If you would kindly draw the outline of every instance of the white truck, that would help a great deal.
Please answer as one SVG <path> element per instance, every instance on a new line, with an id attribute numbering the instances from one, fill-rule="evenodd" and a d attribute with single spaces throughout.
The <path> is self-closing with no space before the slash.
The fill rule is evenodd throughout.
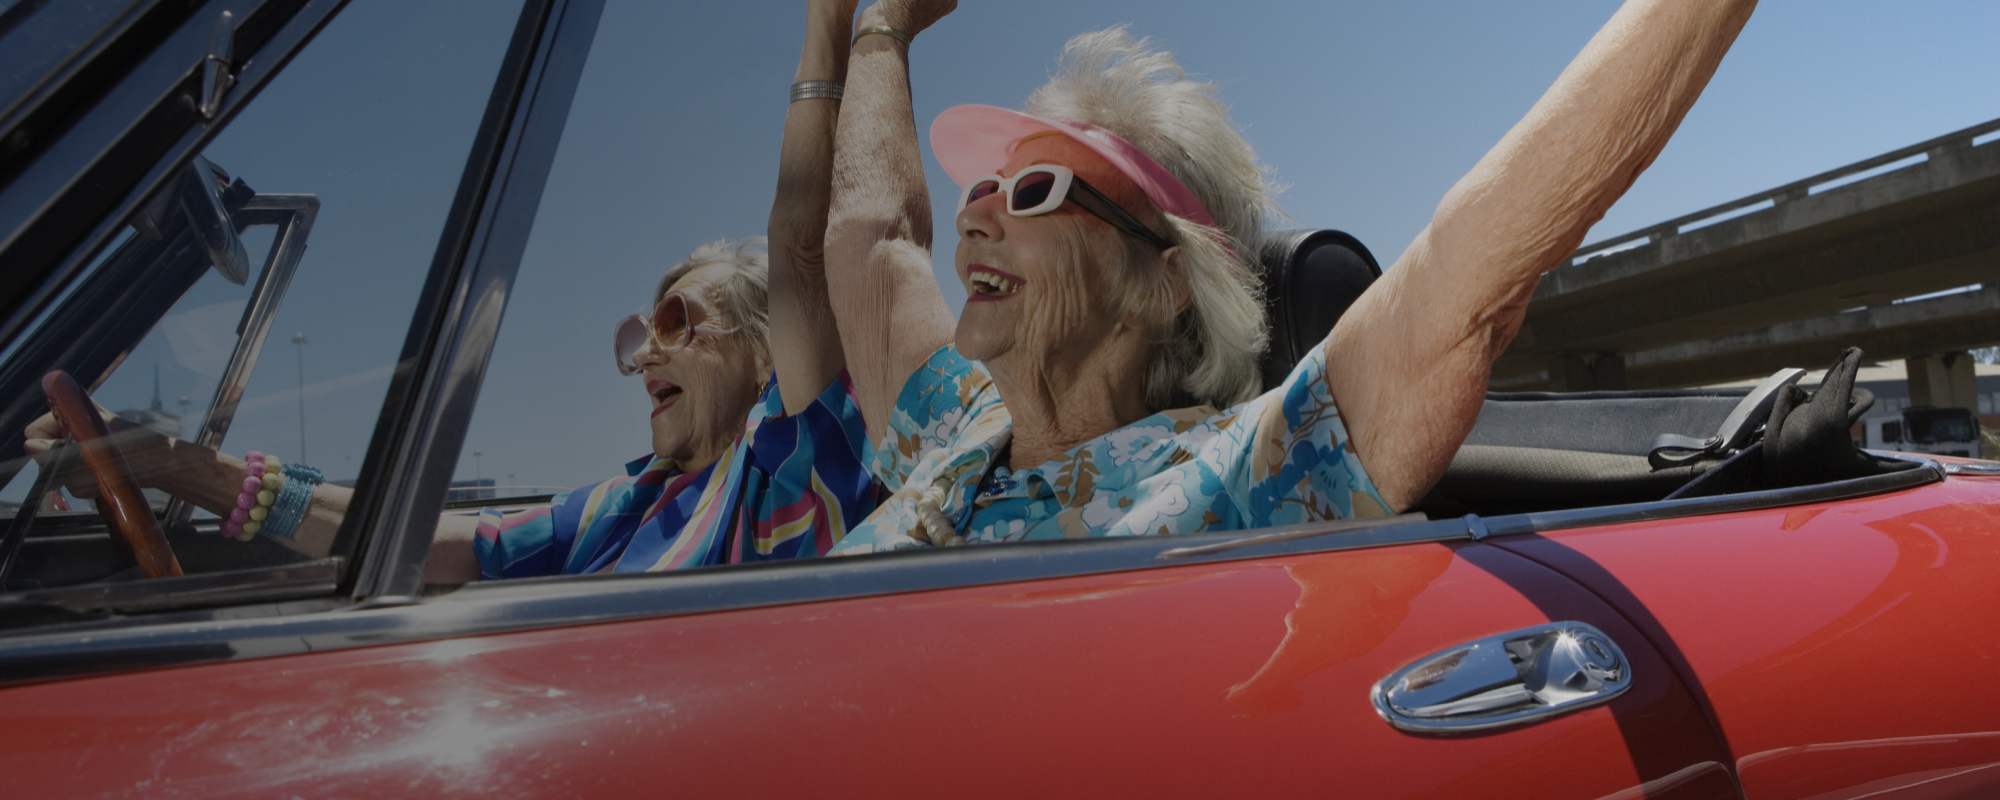
<path id="1" fill-rule="evenodd" d="M 1870 419 L 1865 421 L 1864 446 L 1873 449 L 1970 457 L 1980 457 L 1980 433 L 1977 421 L 1970 410 L 1963 408 L 1944 408 L 1919 406 L 1904 409 L 1899 417 Z"/>

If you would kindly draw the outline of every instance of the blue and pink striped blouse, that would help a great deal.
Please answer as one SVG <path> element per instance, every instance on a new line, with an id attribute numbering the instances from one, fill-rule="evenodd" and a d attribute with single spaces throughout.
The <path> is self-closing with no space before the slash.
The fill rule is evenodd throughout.
<path id="1" fill-rule="evenodd" d="M 555 495 L 548 506 L 509 514 L 483 509 L 474 545 L 484 579 L 609 572 L 663 571 L 726 564 L 822 556 L 877 505 L 878 486 L 864 465 L 866 434 L 849 378 L 843 373 L 800 414 L 786 416 L 774 377 L 750 412 L 743 435 L 712 465 L 696 473 L 682 472 L 666 459 L 650 455 L 628 462 L 625 475 Z"/>

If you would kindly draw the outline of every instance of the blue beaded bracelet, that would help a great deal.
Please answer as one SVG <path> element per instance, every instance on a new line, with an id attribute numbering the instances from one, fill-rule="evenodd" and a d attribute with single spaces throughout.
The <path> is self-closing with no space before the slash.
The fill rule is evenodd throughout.
<path id="1" fill-rule="evenodd" d="M 261 532 L 274 538 L 288 541 L 292 539 L 305 516 L 314 488 L 323 481 L 323 472 L 313 467 L 287 463 L 283 467 L 285 482 L 262 526 Z"/>

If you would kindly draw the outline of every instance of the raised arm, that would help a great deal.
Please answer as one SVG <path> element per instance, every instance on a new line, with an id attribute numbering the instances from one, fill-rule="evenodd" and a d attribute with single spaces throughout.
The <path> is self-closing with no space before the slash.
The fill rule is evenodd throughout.
<path id="1" fill-rule="evenodd" d="M 768 223 L 770 254 L 770 350 L 786 413 L 802 412 L 846 365 L 827 292 L 824 243 L 830 199 L 835 127 L 841 100 L 827 96 L 792 100 L 786 113 L 779 161 L 778 180 Z M 807 0 L 804 41 L 793 84 L 823 94 L 826 84 L 804 84 L 813 81 L 841 84 L 846 74 L 848 44 L 856 0 Z"/>
<path id="2" fill-rule="evenodd" d="M 1494 362 L 1519 330 L 1536 281 L 1577 247 L 1583 236 L 1655 158 L 1714 72 L 1754 7 L 1754 0 L 1628 0 L 1521 120 L 1445 195 L 1430 222 L 1382 279 L 1346 313 L 1326 342 L 1329 380 L 1362 462 L 1388 502 L 1400 510 L 1411 506 L 1441 475 L 1476 419 Z"/>
<path id="3" fill-rule="evenodd" d="M 826 240 L 827 284 L 841 344 L 871 440 L 880 436 L 903 383 L 939 346 L 950 340 L 955 322 L 944 302 L 932 270 L 930 209 L 911 103 L 905 45 L 890 35 L 871 34 L 854 41 L 850 56 L 845 99 L 838 123 L 833 165 L 831 210 Z M 863 11 L 855 30 L 888 27 L 912 38 L 956 6 L 951 0 L 882 0 Z"/>

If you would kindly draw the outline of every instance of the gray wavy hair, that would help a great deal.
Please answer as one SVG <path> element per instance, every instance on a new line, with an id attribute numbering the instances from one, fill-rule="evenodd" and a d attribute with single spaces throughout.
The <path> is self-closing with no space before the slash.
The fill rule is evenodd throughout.
<path id="1" fill-rule="evenodd" d="M 1118 292 L 1128 314 L 1161 321 L 1167 337 L 1159 343 L 1149 365 L 1144 391 L 1154 410 L 1203 403 L 1222 408 L 1254 397 L 1260 389 L 1258 361 L 1268 337 L 1258 272 L 1248 260 L 1256 251 L 1266 215 L 1276 215 L 1272 186 L 1248 142 L 1236 131 L 1212 84 L 1188 78 L 1172 56 L 1120 26 L 1076 36 L 1065 44 L 1054 76 L 1029 96 L 1025 110 L 1031 114 L 1093 125 L 1111 131 L 1141 149 L 1193 191 L 1214 218 L 1213 227 L 1162 212 L 1181 254 L 1169 266 L 1181 271 L 1191 303 L 1172 320 L 1170 285 L 1129 265 L 1120 279 L 1127 290 Z"/>
<path id="2" fill-rule="evenodd" d="M 722 239 L 700 245 L 683 261 L 667 269 L 657 287 L 654 297 L 655 303 L 668 292 L 676 281 L 694 269 L 716 264 L 730 266 L 730 277 L 720 283 L 711 291 L 709 300 L 718 303 L 722 312 L 728 315 L 737 335 L 744 336 L 758 359 L 761 369 L 768 369 L 771 362 L 769 347 L 768 248 L 766 237 L 756 236 L 739 239 Z"/>

